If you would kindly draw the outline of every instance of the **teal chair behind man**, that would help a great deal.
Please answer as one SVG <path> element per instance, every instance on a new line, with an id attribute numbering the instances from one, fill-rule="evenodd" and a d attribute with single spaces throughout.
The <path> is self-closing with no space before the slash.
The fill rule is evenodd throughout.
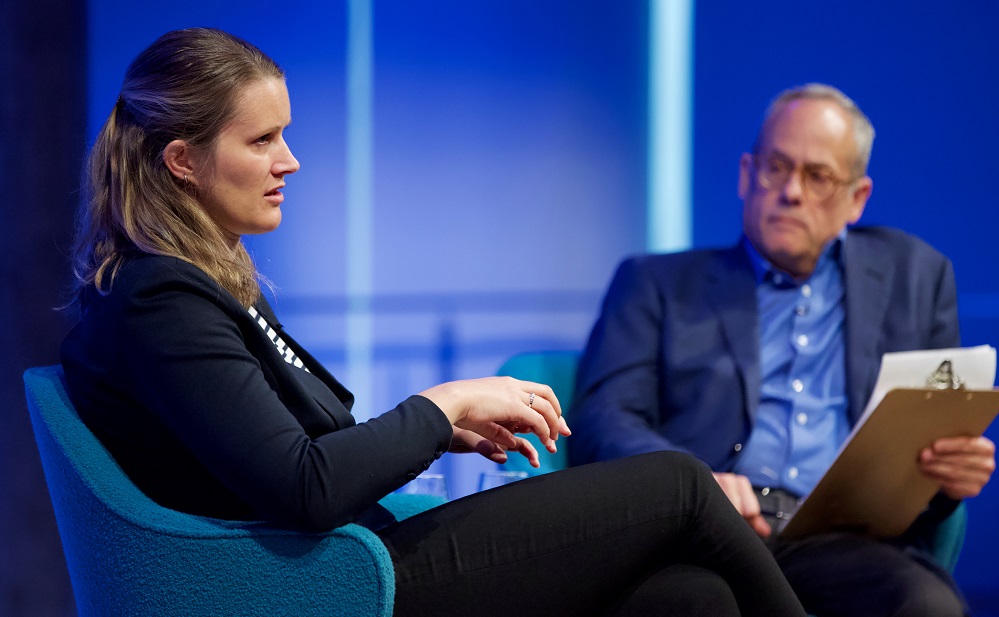
<path id="1" fill-rule="evenodd" d="M 502 365 L 497 373 L 500 376 L 511 376 L 519 379 L 543 383 L 552 388 L 562 407 L 563 413 L 567 413 L 572 402 L 579 353 L 572 351 L 526 352 L 513 356 Z M 531 467 L 523 457 L 512 455 L 503 468 L 514 471 L 524 471 L 531 475 L 539 475 L 568 467 L 567 454 L 570 439 L 560 438 L 557 443 L 558 451 L 552 455 L 543 447 L 537 437 L 532 434 L 527 437 L 538 451 L 541 467 L 537 469 Z M 566 414 L 566 419 L 571 425 L 571 421 Z"/>
<path id="2" fill-rule="evenodd" d="M 507 360 L 499 370 L 497 374 L 512 376 L 520 379 L 544 383 L 552 387 L 560 401 L 564 412 L 568 413 L 572 403 L 579 353 L 570 351 L 554 351 L 550 352 L 530 352 L 518 354 Z M 965 538 L 967 519 L 966 506 L 962 503 L 938 528 L 927 550 L 939 564 L 950 572 L 954 571 Z M 571 438 L 558 440 L 558 453 L 553 455 L 544 450 L 534 435 L 529 436 L 538 450 L 541 461 L 541 469 L 531 468 L 522 457 L 512 457 L 504 466 L 511 469 L 526 471 L 530 474 L 535 475 L 565 468 L 567 464 L 566 450 L 571 447 Z M 572 428 L 571 415 L 566 415 L 567 420 Z"/>
<path id="3" fill-rule="evenodd" d="M 80 615 L 330 615 L 346 617 L 389 617 L 393 609 L 395 577 L 388 551 L 373 532 L 352 523 L 323 534 L 298 533 L 255 522 L 234 522 L 189 515 L 165 508 L 146 497 L 128 478 L 95 436 L 86 428 L 68 399 L 61 366 L 28 369 L 24 375 L 28 404 Z M 419 495 L 391 495 L 381 502 L 400 519 L 443 503 L 441 499 Z"/>

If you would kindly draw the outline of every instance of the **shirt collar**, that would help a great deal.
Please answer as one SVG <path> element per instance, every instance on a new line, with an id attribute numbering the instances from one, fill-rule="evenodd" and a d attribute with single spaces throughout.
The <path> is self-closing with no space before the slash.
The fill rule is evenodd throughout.
<path id="1" fill-rule="evenodd" d="M 778 275 L 782 279 L 788 282 L 791 286 L 795 286 L 794 277 L 775 266 L 759 253 L 746 236 L 742 235 L 741 242 L 749 258 L 757 285 Z M 825 262 L 832 261 L 838 265 L 842 266 L 842 245 L 847 233 L 846 227 L 825 246 L 814 271 L 818 271 Z"/>

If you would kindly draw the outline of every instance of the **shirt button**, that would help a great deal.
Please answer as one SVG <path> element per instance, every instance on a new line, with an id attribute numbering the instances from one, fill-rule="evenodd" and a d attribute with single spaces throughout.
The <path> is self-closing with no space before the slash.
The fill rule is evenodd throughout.
<path id="1" fill-rule="evenodd" d="M 807 422 L 807 414 L 803 412 L 799 413 L 796 417 L 796 422 L 800 425 L 804 426 Z"/>
<path id="2" fill-rule="evenodd" d="M 800 305 L 795 308 L 795 312 L 798 316 L 802 316 L 806 314 L 808 309 L 804 306 L 800 306 Z"/>
<path id="3" fill-rule="evenodd" d="M 734 451 L 737 452 L 741 451 L 742 447 L 742 444 L 738 443 L 734 445 Z"/>
<path id="4" fill-rule="evenodd" d="M 791 385 L 795 392 L 802 392 L 803 388 L 803 383 L 800 379 L 797 379 L 793 380 Z"/>
<path id="5" fill-rule="evenodd" d="M 812 293 L 812 291 L 810 285 L 806 284 L 801 286 L 801 294 L 806 298 L 810 297 Z"/>
<path id="6" fill-rule="evenodd" d="M 796 479 L 798 475 L 798 469 L 795 467 L 790 467 L 788 470 L 788 478 L 792 480 Z"/>
<path id="7" fill-rule="evenodd" d="M 807 335 L 802 334 L 797 337 L 796 341 L 799 346 L 804 347 L 808 345 L 809 340 Z"/>

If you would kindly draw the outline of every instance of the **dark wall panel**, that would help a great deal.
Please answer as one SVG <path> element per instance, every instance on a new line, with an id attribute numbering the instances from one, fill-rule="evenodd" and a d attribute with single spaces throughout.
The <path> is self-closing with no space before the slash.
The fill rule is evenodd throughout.
<path id="1" fill-rule="evenodd" d="M 63 616 L 74 614 L 74 605 L 55 523 L 26 408 L 21 375 L 27 367 L 58 362 L 58 347 L 70 320 L 53 308 L 63 303 L 69 272 L 66 255 L 77 197 L 80 163 L 84 152 L 86 51 L 86 3 L 75 0 L 14 1 L 0 2 L 0 152 L 0 168 L 5 170 L 2 226 L 0 234 L 0 350 L 0 503 L 0 615 Z"/>

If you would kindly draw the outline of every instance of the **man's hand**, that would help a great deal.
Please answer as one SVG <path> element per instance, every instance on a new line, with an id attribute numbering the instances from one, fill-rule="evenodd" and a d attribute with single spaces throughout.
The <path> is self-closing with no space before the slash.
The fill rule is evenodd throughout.
<path id="1" fill-rule="evenodd" d="M 748 478 L 744 476 L 730 473 L 720 473 L 716 472 L 712 474 L 717 482 L 736 509 L 760 537 L 765 538 L 771 536 L 771 528 L 761 513 L 759 501 Z"/>
<path id="2" fill-rule="evenodd" d="M 924 474 L 940 483 L 942 492 L 947 496 L 957 500 L 977 496 L 988 481 L 996 467 L 995 458 L 995 445 L 990 439 L 984 437 L 960 437 L 939 439 L 920 452 L 919 463 L 921 470 Z"/>

